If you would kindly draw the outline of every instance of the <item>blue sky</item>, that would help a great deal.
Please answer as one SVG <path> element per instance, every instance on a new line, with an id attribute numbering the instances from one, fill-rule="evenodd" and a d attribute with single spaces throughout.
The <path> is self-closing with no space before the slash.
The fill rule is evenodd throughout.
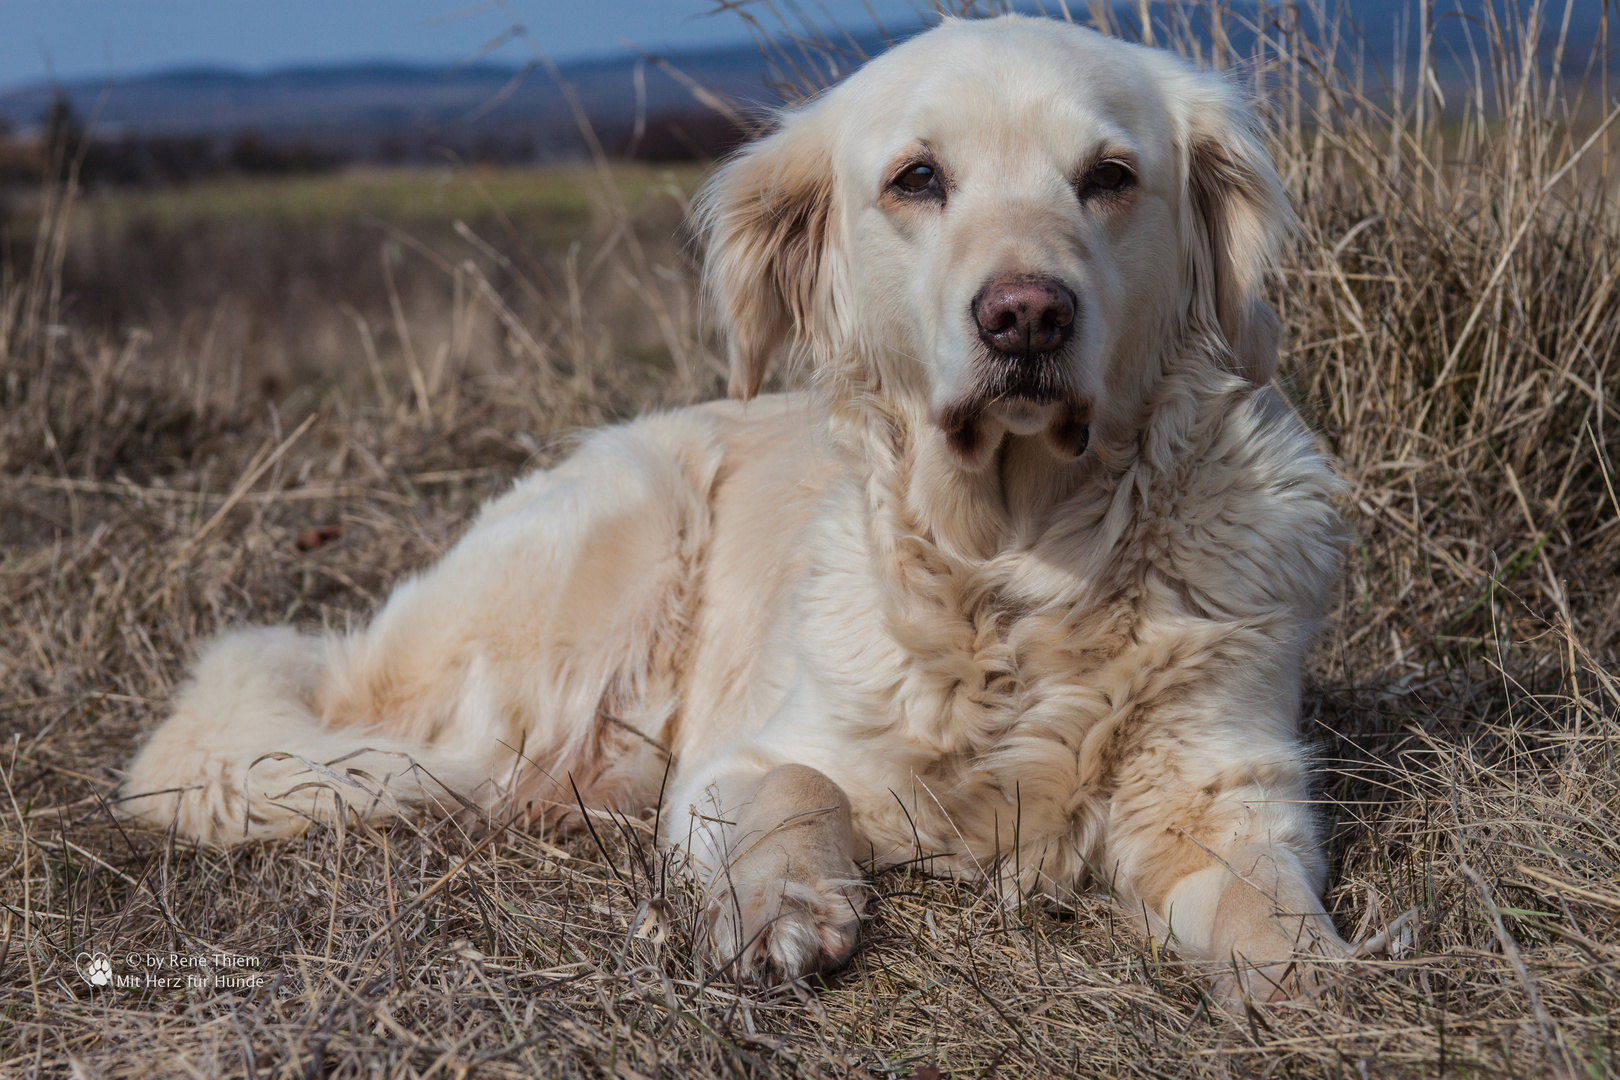
<path id="1" fill-rule="evenodd" d="M 510 23 L 498 6 L 473 0 L 0 0 L 0 86 L 37 81 L 51 72 L 59 79 L 130 74 L 183 65 L 227 66 L 254 69 L 291 64 L 383 58 L 445 63 L 467 57 Z M 714 0 L 511 0 L 511 6 L 553 56 L 559 59 L 616 51 L 626 44 L 646 49 L 736 41 L 746 34 L 736 14 L 705 15 L 716 7 Z M 863 0 L 807 0 L 801 6 L 849 25 L 870 25 Z M 913 0 L 867 0 L 883 18 L 908 23 L 919 5 Z M 516 63 L 528 55 L 516 46 L 508 46 Z"/>

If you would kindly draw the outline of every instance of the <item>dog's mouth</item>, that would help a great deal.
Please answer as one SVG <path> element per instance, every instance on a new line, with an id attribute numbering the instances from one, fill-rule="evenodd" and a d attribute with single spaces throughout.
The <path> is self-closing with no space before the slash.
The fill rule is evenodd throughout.
<path id="1" fill-rule="evenodd" d="M 1021 356 L 985 351 L 976 365 L 976 377 L 968 391 L 936 412 L 936 420 L 953 452 L 965 463 L 979 463 L 990 441 L 1009 433 L 1022 436 L 1042 434 L 1055 453 L 1074 459 L 1084 454 L 1089 440 L 1091 405 L 1078 394 L 1066 372 L 1066 353 Z"/>

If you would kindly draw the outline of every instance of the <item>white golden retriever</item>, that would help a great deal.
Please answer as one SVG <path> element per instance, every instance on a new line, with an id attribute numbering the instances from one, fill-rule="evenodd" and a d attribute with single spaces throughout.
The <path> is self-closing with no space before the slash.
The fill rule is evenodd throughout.
<path id="1" fill-rule="evenodd" d="M 125 803 L 139 817 L 204 844 L 289 835 L 334 813 L 336 788 L 352 813 L 378 816 L 458 790 L 494 812 L 563 820 L 576 805 L 636 812 L 667 794 L 663 832 L 706 889 L 716 954 L 754 980 L 785 980 L 844 963 L 854 948 L 865 897 L 861 869 L 927 855 L 936 870 L 990 881 L 1010 895 L 1064 895 L 1093 879 L 1186 958 L 1211 962 L 1227 993 L 1272 999 L 1301 989 L 1295 956 L 1343 949 L 1318 899 L 1324 876 L 1297 725 L 1302 661 L 1337 573 L 1341 536 L 1332 471 L 1291 409 L 1269 388 L 1279 327 L 1256 293 L 1291 218 L 1285 194 L 1240 94 L 1179 58 L 1052 20 L 945 21 L 800 107 L 718 170 L 699 202 L 709 284 L 731 341 L 731 400 L 656 415 L 594 433 L 571 458 L 495 499 L 437 567 L 400 585 L 367 630 L 319 637 L 270 628 L 227 634 L 206 649 L 172 713 L 131 764 Z M 771 356 L 798 354 L 814 374 L 811 393 L 756 397 Z"/>

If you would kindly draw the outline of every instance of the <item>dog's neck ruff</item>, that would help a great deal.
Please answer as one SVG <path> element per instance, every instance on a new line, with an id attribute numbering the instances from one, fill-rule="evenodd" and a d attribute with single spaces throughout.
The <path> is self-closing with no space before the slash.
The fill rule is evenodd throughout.
<path id="1" fill-rule="evenodd" d="M 851 468 L 862 477 L 872 538 L 887 550 L 914 549 L 921 564 L 937 572 L 971 573 L 1008 555 L 1031 547 L 1049 531 L 1089 517 L 1086 503 L 1112 503 L 1122 482 L 1144 485 L 1148 474 L 1173 468 L 1229 407 L 1231 394 L 1249 389 L 1218 361 L 1225 348 L 1218 342 L 1199 342 L 1171 351 L 1144 388 L 1129 425 L 1093 426 L 1085 452 L 1070 461 L 1060 460 L 1038 436 L 1005 435 L 986 468 L 964 469 L 950 453 L 945 437 L 923 407 L 899 399 L 872 378 L 839 377 L 823 381 L 830 430 Z"/>

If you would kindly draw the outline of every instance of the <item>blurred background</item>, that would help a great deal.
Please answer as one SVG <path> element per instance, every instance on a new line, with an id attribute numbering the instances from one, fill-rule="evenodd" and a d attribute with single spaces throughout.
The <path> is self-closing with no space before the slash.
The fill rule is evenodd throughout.
<path id="1" fill-rule="evenodd" d="M 0 261 L 15 273 L 35 263 L 43 216 L 71 176 L 73 208 L 56 237 L 62 304 L 52 321 L 85 332 L 147 334 L 159 350 L 197 357 L 196 377 L 230 396 L 230 407 L 355 374 L 375 390 L 377 370 L 400 367 L 412 324 L 457 339 L 452 365 L 489 343 L 467 324 L 469 287 L 518 322 L 551 321 L 534 304 L 551 283 L 574 296 L 613 282 L 607 270 L 635 232 L 660 249 L 666 276 L 686 270 L 676 233 L 688 195 L 706 164 L 736 145 L 771 106 L 830 80 L 927 20 L 908 0 L 833 0 L 808 11 L 697 0 L 483 3 L 464 8 L 452 0 L 301 0 L 272 4 L 0 0 Z M 614 350 L 670 354 L 670 330 L 631 313 L 615 329 Z M 843 24 L 834 49 L 813 51 L 796 40 Z M 595 241 L 583 275 L 567 265 L 571 248 Z"/>
<path id="2" fill-rule="evenodd" d="M 1 174 L 9 181 L 39 179 L 52 138 L 75 136 L 90 141 L 79 175 L 86 183 L 124 185 L 183 182 L 225 175 L 309 173 L 355 166 L 438 165 L 453 161 L 505 167 L 579 160 L 590 151 L 561 83 L 570 84 L 603 149 L 612 157 L 656 161 L 705 160 L 733 146 L 741 133 L 733 108 L 750 117 L 791 95 L 836 79 L 848 66 L 937 21 L 942 9 L 928 0 L 819 0 L 813 3 L 718 0 L 492 0 L 461 8 L 454 0 L 294 0 L 273 4 L 221 4 L 198 0 L 133 3 L 128 0 L 0 0 L 0 129 L 8 143 Z M 1160 22 L 1159 36 L 1237 37 L 1234 52 L 1247 55 L 1256 28 L 1278 19 L 1349 31 L 1346 52 L 1371 65 L 1371 81 L 1400 82 L 1398 55 L 1415 65 L 1423 34 L 1431 35 L 1437 76 L 1446 83 L 1471 75 L 1487 19 L 1516 22 L 1538 6 L 1545 46 L 1586 60 L 1602 23 L 1606 0 L 1545 0 L 1537 4 L 1459 0 L 1419 5 L 1400 0 L 1276 3 L 1242 0 L 1214 5 L 1138 0 L 1017 0 L 988 7 L 1116 22 L 1129 37 Z M 1229 25 L 1212 29 L 1212 10 Z"/>
<path id="3" fill-rule="evenodd" d="M 0 261 L 16 273 L 33 261 L 49 186 L 73 177 L 76 208 L 59 236 L 62 311 L 77 329 L 119 334 L 138 328 L 187 352 L 232 357 L 233 394 L 241 394 L 241 366 L 269 396 L 335 367 L 334 349 L 354 347 L 356 326 L 400 354 L 409 321 L 442 320 L 444 267 L 471 257 L 515 310 L 534 298 L 534 290 L 512 288 L 514 267 L 535 280 L 566 276 L 569 245 L 623 232 L 633 220 L 677 263 L 683 256 L 672 244 L 686 200 L 705 167 L 756 130 L 772 108 L 836 80 L 867 57 L 950 14 L 1006 9 L 1082 19 L 1222 63 L 1238 63 L 1268 80 L 1265 27 L 1327 43 L 1360 97 L 1385 105 L 1432 81 L 1436 108 L 1457 117 L 1497 73 L 1490 44 L 1534 13 L 1541 60 L 1554 79 L 1585 77 L 1598 48 L 1607 0 L 1287 3 L 1064 0 L 940 4 L 929 0 L 493 0 L 460 7 L 455 0 L 290 0 L 269 5 L 186 0 L 0 0 Z M 680 353 L 664 330 L 618 335 L 620 351 Z M 392 229 L 439 259 L 397 259 L 403 240 Z M 594 279 L 607 263 L 599 248 L 591 261 Z"/>

